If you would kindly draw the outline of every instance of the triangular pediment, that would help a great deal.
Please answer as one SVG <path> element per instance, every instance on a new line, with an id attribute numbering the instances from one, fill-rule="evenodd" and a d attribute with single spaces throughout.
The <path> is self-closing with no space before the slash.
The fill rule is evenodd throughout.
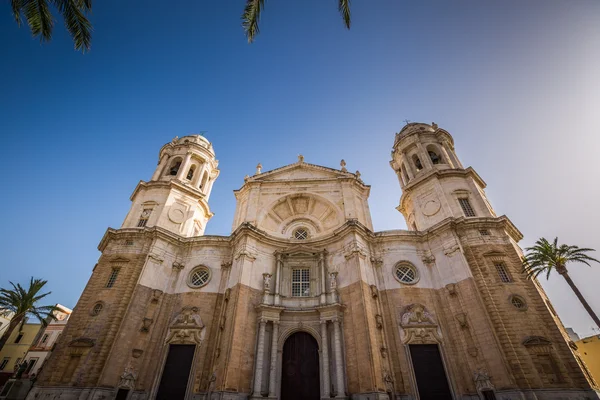
<path id="1" fill-rule="evenodd" d="M 306 180 L 318 180 L 344 178 L 354 177 L 354 174 L 330 168 L 302 162 L 299 162 L 255 175 L 250 178 L 251 181 L 283 181 Z"/>

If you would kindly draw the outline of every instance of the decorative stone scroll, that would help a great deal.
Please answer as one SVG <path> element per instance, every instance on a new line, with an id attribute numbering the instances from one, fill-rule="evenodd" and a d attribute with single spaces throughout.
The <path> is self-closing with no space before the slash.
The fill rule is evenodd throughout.
<path id="1" fill-rule="evenodd" d="M 415 303 L 408 306 L 403 310 L 400 325 L 404 333 L 403 342 L 405 344 L 416 344 L 439 343 L 441 340 L 441 336 L 438 331 L 438 326 L 433 317 L 426 309 L 423 305 Z"/>
<path id="2" fill-rule="evenodd" d="M 198 313 L 198 307 L 185 306 L 175 318 L 171 324 L 169 330 L 166 340 L 166 344 L 177 343 L 188 343 L 201 344 L 205 335 L 204 325 Z"/>

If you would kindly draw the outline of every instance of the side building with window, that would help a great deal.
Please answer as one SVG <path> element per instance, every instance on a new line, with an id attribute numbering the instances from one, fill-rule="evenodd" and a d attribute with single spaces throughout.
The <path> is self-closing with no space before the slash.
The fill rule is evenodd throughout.
<path id="1" fill-rule="evenodd" d="M 0 389 L 5 383 L 16 371 L 17 366 L 24 360 L 28 351 L 41 329 L 42 325 L 39 323 L 31 323 L 27 322 L 21 327 L 23 329 L 15 328 L 9 337 L 6 343 L 0 352 Z"/>
<path id="2" fill-rule="evenodd" d="M 47 325 L 39 330 L 23 360 L 27 365 L 22 378 L 31 378 L 38 375 L 40 371 L 43 367 L 60 337 L 66 325 L 72 310 L 60 304 L 55 304 L 56 310 L 53 311 L 54 319 L 50 318 L 47 319 Z"/>
<path id="3" fill-rule="evenodd" d="M 541 287 L 521 274 L 520 232 L 506 216 L 497 216 L 485 194 L 485 183 L 472 168 L 464 168 L 456 155 L 452 135 L 434 124 L 407 124 L 395 137 L 391 164 L 403 191 L 398 209 L 406 219 L 408 230 L 373 231 L 368 201 L 370 188 L 357 173 L 349 172 L 343 159 L 339 169 L 310 164 L 301 155 L 295 163 L 263 172 L 260 163 L 254 175 L 245 177 L 241 187 L 234 191 L 236 207 L 230 236 L 203 235 L 212 214 L 207 201 L 219 172 L 212 145 L 202 136 L 177 137 L 160 150 L 158 166 L 149 181 L 139 183 L 131 196 L 132 206 L 120 229 L 108 229 L 99 246 L 101 256 L 53 354 L 42 371 L 28 399 L 112 399 L 125 400 L 243 399 L 320 400 L 329 398 L 363 400 L 518 400 L 599 399 L 596 385 L 585 372 L 576 351 Z"/>

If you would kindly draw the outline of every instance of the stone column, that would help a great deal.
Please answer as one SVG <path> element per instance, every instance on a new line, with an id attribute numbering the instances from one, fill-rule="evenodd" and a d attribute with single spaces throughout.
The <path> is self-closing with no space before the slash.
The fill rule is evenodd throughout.
<path id="1" fill-rule="evenodd" d="M 323 370 L 323 383 L 324 389 L 323 393 L 321 397 L 329 398 L 331 386 L 330 381 L 329 358 L 328 340 L 327 327 L 327 320 L 320 320 L 321 328 L 321 335 L 322 351 L 321 351 Z"/>
<path id="2" fill-rule="evenodd" d="M 403 150 L 402 155 L 402 163 L 405 167 L 405 169 L 408 175 L 410 181 L 414 178 L 415 173 L 413 168 L 414 168 L 412 161 Z"/>
<path id="3" fill-rule="evenodd" d="M 428 152 L 420 142 L 417 142 L 416 144 L 419 151 L 420 156 L 419 157 L 424 168 L 430 169 L 434 166 L 433 165 Z"/>
<path id="4" fill-rule="evenodd" d="M 449 155 L 447 151 L 443 145 L 441 145 L 440 148 L 441 154 L 445 162 L 452 168 L 456 168 L 456 166 L 454 164 L 454 162 Z"/>
<path id="5" fill-rule="evenodd" d="M 169 155 L 165 153 L 161 158 L 159 163 L 151 179 L 153 181 L 155 181 L 159 179 L 163 170 L 169 159 Z"/>
<path id="6" fill-rule="evenodd" d="M 205 169 L 207 164 L 206 162 L 202 164 L 201 164 L 194 173 L 195 174 L 192 180 L 192 186 L 194 186 L 194 188 L 199 189 L 200 180 L 201 180 L 203 172 Z"/>
<path id="7" fill-rule="evenodd" d="M 327 300 L 326 295 L 326 270 L 325 272 L 326 267 L 325 266 L 324 253 L 320 253 L 319 256 L 319 266 L 321 274 L 321 287 L 320 304 L 322 305 L 326 304 Z"/>
<path id="8" fill-rule="evenodd" d="M 261 391 L 262 385 L 263 362 L 264 356 L 264 340 L 265 334 L 266 320 L 262 318 L 259 321 L 259 329 L 257 350 L 256 359 L 256 364 L 254 384 L 253 393 L 252 398 L 262 397 Z"/>
<path id="9" fill-rule="evenodd" d="M 280 287 L 281 283 L 282 261 L 282 256 L 279 252 L 276 255 L 276 277 L 275 286 L 274 305 L 279 305 L 280 303 Z"/>
<path id="10" fill-rule="evenodd" d="M 335 354 L 334 354 L 336 369 L 336 389 L 337 391 L 336 398 L 345 398 L 345 388 L 343 368 L 341 337 L 340 321 L 337 317 L 332 320 L 334 328 L 334 342 Z"/>
<path id="11" fill-rule="evenodd" d="M 184 180 L 187 174 L 187 170 L 188 170 L 191 159 L 192 153 L 188 151 L 181 165 L 177 175 L 176 179 L 180 180 Z"/>
<path id="12" fill-rule="evenodd" d="M 277 351 L 278 343 L 278 329 L 279 321 L 273 321 L 272 341 L 271 346 L 270 374 L 269 381 L 269 397 L 273 398 L 277 398 L 276 389 L 277 363 L 278 349 Z"/>

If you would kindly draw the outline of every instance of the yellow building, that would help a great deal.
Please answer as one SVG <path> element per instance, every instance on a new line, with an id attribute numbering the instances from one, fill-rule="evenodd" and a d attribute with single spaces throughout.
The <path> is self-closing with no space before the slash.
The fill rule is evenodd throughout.
<path id="1" fill-rule="evenodd" d="M 23 358 L 27 353 L 38 333 L 41 327 L 41 323 L 25 323 L 21 331 L 15 328 L 2 350 L 0 352 L 0 387 L 15 371 L 15 367 Z"/>
<path id="2" fill-rule="evenodd" d="M 583 360 L 587 366 L 589 371 L 596 382 L 600 382 L 600 335 L 590 336 L 591 337 L 584 338 L 576 342 L 580 355 Z"/>

